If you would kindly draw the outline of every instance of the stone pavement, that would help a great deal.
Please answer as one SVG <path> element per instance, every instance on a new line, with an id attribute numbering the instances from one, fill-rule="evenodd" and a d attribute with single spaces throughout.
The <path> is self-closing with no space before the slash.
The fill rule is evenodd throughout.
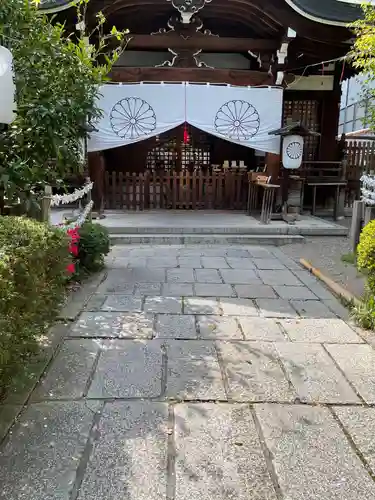
<path id="1" fill-rule="evenodd" d="M 326 289 L 278 248 L 240 247 L 114 247 L 108 262 L 108 273 L 76 322 L 66 327 L 66 337 L 50 368 L 31 396 L 29 402 L 0 448 L 0 499 L 15 500 L 375 500 L 375 352 L 362 333 L 349 323 L 346 311 Z"/>

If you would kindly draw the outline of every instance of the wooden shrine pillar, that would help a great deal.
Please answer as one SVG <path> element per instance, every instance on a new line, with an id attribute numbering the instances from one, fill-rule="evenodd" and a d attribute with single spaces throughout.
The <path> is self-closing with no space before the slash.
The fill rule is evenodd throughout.
<path id="1" fill-rule="evenodd" d="M 104 206 L 104 192 L 105 160 L 102 152 L 88 152 L 88 166 L 90 179 L 94 182 L 92 193 L 92 199 L 94 203 L 94 211 L 100 214 L 103 212 Z"/>
<path id="2" fill-rule="evenodd" d="M 280 166 L 281 158 L 280 154 L 268 153 L 266 155 L 265 162 L 267 169 L 266 167 L 266 172 L 268 176 L 271 176 L 271 182 L 276 184 L 278 181 L 280 170 Z"/>
<path id="3" fill-rule="evenodd" d="M 321 134 L 319 154 L 319 161 L 339 161 L 337 144 L 336 139 L 338 132 L 340 105 L 341 93 L 340 80 L 341 68 L 337 65 L 334 76 L 333 90 L 331 91 L 324 92 L 324 97 L 321 104 Z"/>

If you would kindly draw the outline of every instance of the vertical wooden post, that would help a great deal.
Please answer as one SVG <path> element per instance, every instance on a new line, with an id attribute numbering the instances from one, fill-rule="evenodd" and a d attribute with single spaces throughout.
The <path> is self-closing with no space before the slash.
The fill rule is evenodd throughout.
<path id="1" fill-rule="evenodd" d="M 49 222 L 50 218 L 50 209 L 52 193 L 52 189 L 50 185 L 46 185 L 44 189 L 44 194 L 41 205 L 41 216 L 42 222 Z"/>
<path id="2" fill-rule="evenodd" d="M 361 226 L 364 208 L 364 202 L 356 200 L 353 205 L 352 218 L 350 233 L 350 239 L 352 251 L 355 252 L 358 244 L 361 230 Z"/>
<path id="3" fill-rule="evenodd" d="M 87 194 L 87 204 L 91 202 L 92 200 L 92 192 L 90 189 Z M 88 215 L 88 221 L 91 222 L 92 222 L 92 209 L 91 209 Z M 90 177 L 86 177 L 85 181 L 87 185 L 88 184 L 92 181 L 90 181 Z"/>
<path id="4" fill-rule="evenodd" d="M 281 157 L 280 154 L 268 153 L 266 155 L 266 175 L 271 176 L 271 183 L 276 184 L 278 183 L 278 181 L 280 170 Z"/>

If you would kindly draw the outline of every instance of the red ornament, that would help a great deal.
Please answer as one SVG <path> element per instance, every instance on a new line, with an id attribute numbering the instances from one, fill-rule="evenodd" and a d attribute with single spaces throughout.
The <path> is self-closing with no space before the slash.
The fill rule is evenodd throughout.
<path id="1" fill-rule="evenodd" d="M 186 123 L 184 129 L 183 140 L 184 144 L 188 144 L 190 139 Z"/>

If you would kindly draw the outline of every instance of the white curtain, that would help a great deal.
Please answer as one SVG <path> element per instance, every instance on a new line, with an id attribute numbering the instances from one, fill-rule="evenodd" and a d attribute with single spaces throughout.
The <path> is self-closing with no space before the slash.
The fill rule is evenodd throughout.
<path id="1" fill-rule="evenodd" d="M 187 102 L 187 121 L 192 125 L 208 133 L 237 144 L 265 152 L 280 153 L 280 137 L 269 135 L 270 131 L 277 129 L 281 127 L 283 94 L 282 89 L 274 88 L 267 88 L 235 87 L 211 85 L 195 85 L 187 84 L 186 90 Z"/>
<path id="2" fill-rule="evenodd" d="M 99 122 L 93 125 L 98 131 L 92 133 L 88 143 L 88 152 L 105 150 L 137 142 L 161 134 L 182 124 L 185 119 L 185 90 L 182 84 L 156 84 L 131 84 L 117 85 L 109 84 L 102 86 L 99 107 L 103 110 L 103 115 Z"/>
<path id="3" fill-rule="evenodd" d="M 179 125 L 186 121 L 199 129 L 228 141 L 264 152 L 280 153 L 280 137 L 269 135 L 270 131 L 280 128 L 281 124 L 283 95 L 282 89 L 221 86 L 215 85 L 183 84 L 146 84 L 105 85 L 102 89 L 102 95 L 99 105 L 103 110 L 103 117 L 96 126 L 99 131 L 93 133 L 88 145 L 88 151 L 97 151 L 125 145 L 158 135 Z"/>

